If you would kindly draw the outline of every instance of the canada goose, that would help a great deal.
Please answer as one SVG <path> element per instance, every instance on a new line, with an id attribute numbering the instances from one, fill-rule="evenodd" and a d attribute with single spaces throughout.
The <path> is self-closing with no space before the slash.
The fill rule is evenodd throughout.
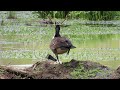
<path id="1" fill-rule="evenodd" d="M 59 34 L 60 30 L 60 25 L 56 25 L 55 28 L 55 34 L 51 42 L 50 47 L 50 48 L 57 58 L 57 61 L 60 63 L 58 64 L 63 63 L 59 60 L 58 55 L 58 54 L 62 54 L 67 52 L 68 55 L 70 50 L 71 49 L 76 48 L 76 47 L 72 45 L 71 41 L 65 37 L 61 37 L 60 32 Z"/>

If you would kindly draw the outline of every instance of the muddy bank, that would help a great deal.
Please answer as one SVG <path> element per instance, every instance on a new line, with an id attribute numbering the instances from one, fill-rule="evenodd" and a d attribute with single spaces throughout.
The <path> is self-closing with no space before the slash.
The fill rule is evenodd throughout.
<path id="1" fill-rule="evenodd" d="M 61 64 L 54 64 L 54 61 L 47 61 L 37 62 L 31 66 L 20 69 L 21 68 L 14 67 L 0 66 L 0 79 L 120 79 L 120 67 L 117 68 L 119 69 L 113 70 L 111 69 L 106 66 L 100 64 L 95 62 L 89 61 L 78 61 L 73 59 L 69 62 L 65 62 Z"/>

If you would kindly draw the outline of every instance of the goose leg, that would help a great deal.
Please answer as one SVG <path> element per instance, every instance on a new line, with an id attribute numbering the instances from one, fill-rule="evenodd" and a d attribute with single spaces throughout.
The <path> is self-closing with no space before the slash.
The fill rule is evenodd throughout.
<path id="1" fill-rule="evenodd" d="M 67 55 L 69 55 L 70 49 L 68 49 Z"/>
<path id="2" fill-rule="evenodd" d="M 57 62 L 58 60 L 59 64 L 61 64 L 63 63 L 59 60 L 58 55 L 59 54 L 55 54 L 57 58 Z"/>

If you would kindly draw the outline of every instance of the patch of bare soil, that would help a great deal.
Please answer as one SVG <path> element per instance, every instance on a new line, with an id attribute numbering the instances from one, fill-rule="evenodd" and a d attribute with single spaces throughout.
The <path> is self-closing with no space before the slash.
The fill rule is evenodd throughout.
<path id="1" fill-rule="evenodd" d="M 114 71 L 109 77 L 109 79 L 120 79 L 120 66 L 115 70 Z"/>
<path id="2" fill-rule="evenodd" d="M 73 59 L 69 62 L 65 62 L 61 64 L 54 64 L 54 61 L 49 61 L 49 60 L 47 61 L 37 62 L 30 67 L 22 69 L 8 67 L 6 66 L 0 66 L 0 79 L 74 79 L 74 78 L 71 74 L 72 71 L 81 66 L 83 66 L 86 71 L 92 70 L 97 68 L 103 71 L 104 72 L 108 71 L 109 72 L 113 72 L 111 73 L 104 73 L 104 75 L 98 72 L 93 78 L 92 76 L 92 79 L 119 79 L 120 77 L 120 68 L 119 66 L 117 70 L 114 70 L 114 71 L 107 67 L 98 63 L 89 61 L 78 61 Z M 90 79 L 91 79 L 91 78 L 87 78 Z M 84 71 L 83 73 L 85 73 Z"/>

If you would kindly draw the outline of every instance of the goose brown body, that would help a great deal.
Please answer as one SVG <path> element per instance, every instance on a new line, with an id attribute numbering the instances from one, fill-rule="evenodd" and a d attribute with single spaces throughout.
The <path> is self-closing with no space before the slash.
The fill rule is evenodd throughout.
<path id="1" fill-rule="evenodd" d="M 52 51 L 56 56 L 59 62 L 58 55 L 58 54 L 62 54 L 67 52 L 68 55 L 70 50 L 70 49 L 75 48 L 76 48 L 76 47 L 72 45 L 71 41 L 67 38 L 65 37 L 61 37 L 60 33 L 59 35 L 60 27 L 59 25 L 56 25 L 55 31 L 56 29 L 55 34 L 55 35 L 51 42 L 50 47 L 50 48 Z"/>
<path id="2" fill-rule="evenodd" d="M 71 49 L 72 44 L 71 43 L 67 38 L 63 37 L 58 37 L 54 38 L 51 42 L 50 47 L 53 52 L 54 53 L 61 54 L 65 53 L 70 49 Z"/>

